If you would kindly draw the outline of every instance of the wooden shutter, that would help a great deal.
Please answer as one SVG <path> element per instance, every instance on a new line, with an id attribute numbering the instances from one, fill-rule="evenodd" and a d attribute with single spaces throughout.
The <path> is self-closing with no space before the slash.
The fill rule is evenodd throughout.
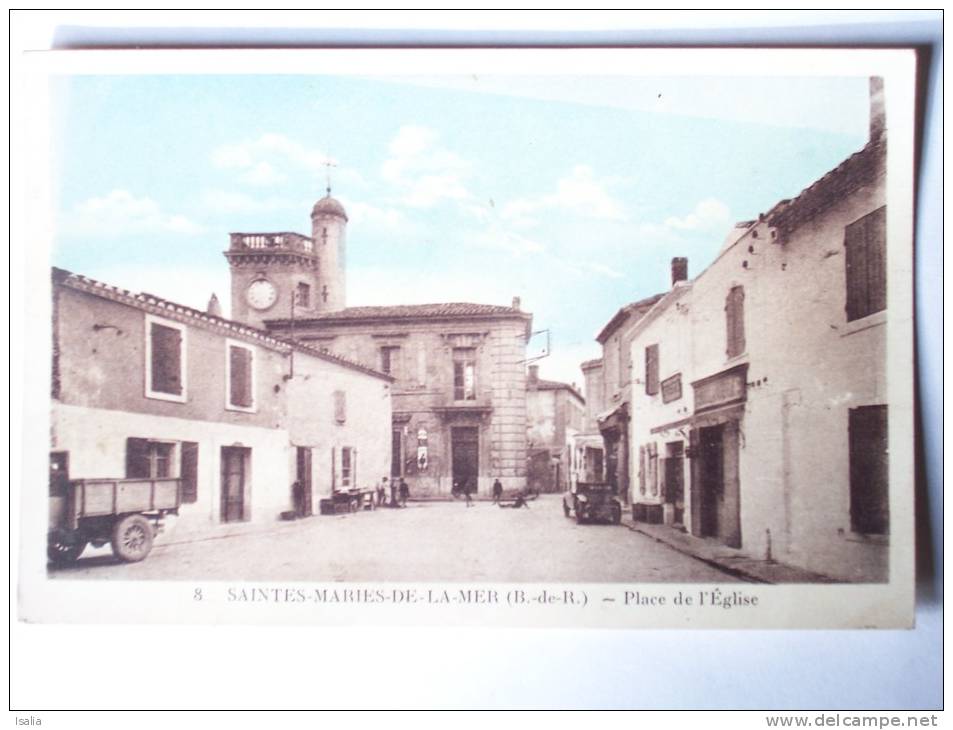
<path id="1" fill-rule="evenodd" d="M 867 216 L 864 229 L 866 246 L 867 274 L 868 314 L 884 310 L 886 305 L 886 207 L 884 206 Z"/>
<path id="2" fill-rule="evenodd" d="M 646 490 L 646 450 L 644 445 L 639 447 L 639 466 L 638 470 L 639 488 L 640 494 L 645 494 Z"/>
<path id="3" fill-rule="evenodd" d="M 252 352 L 247 348 L 235 346 L 230 346 L 230 395 L 230 404 L 234 406 L 249 408 L 253 406 L 252 389 Z"/>
<path id="4" fill-rule="evenodd" d="M 645 348 L 645 382 L 646 394 L 653 395 L 659 393 L 659 348 L 658 344 L 654 344 Z"/>
<path id="5" fill-rule="evenodd" d="M 153 322 L 150 329 L 151 345 L 151 372 L 152 378 L 151 391 L 178 395 L 182 394 L 181 354 L 182 338 L 180 330 Z"/>
<path id="6" fill-rule="evenodd" d="M 181 447 L 181 460 L 180 475 L 182 482 L 182 494 L 181 499 L 183 503 L 194 503 L 197 501 L 198 479 L 198 444 L 193 442 L 182 442 Z"/>
<path id="7" fill-rule="evenodd" d="M 885 534 L 889 532 L 887 405 L 858 407 L 849 411 L 850 513 L 852 530 L 863 534 Z"/>
<path id="8" fill-rule="evenodd" d="M 133 478 L 146 479 L 151 477 L 151 469 L 149 457 L 149 441 L 146 439 L 129 437 L 126 442 L 126 478 Z"/>
<path id="9" fill-rule="evenodd" d="M 845 227 L 846 308 L 847 321 L 851 321 L 867 315 L 867 260 L 863 219 Z"/>

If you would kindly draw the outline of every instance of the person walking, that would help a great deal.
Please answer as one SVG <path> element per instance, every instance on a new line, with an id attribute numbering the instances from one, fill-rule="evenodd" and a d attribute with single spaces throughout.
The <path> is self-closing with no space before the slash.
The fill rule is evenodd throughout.
<path id="1" fill-rule="evenodd" d="M 502 498 L 503 492 L 503 488 L 501 483 L 498 477 L 494 481 L 492 488 L 493 502 L 498 504 Z"/>
<path id="2" fill-rule="evenodd" d="M 388 479 L 385 475 L 382 479 L 377 489 L 378 506 L 382 507 L 386 504 L 387 487 Z"/>
<path id="3" fill-rule="evenodd" d="M 406 507 L 409 496 L 409 487 L 403 477 L 401 477 L 399 483 L 399 498 L 401 507 Z"/>

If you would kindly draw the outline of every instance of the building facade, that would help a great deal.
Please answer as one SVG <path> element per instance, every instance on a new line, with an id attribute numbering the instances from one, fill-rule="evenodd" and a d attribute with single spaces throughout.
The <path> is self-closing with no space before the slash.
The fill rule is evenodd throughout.
<path id="1" fill-rule="evenodd" d="M 793 199 L 782 201 L 765 215 L 733 232 L 716 261 L 688 286 L 675 289 L 660 300 L 636 330 L 631 346 L 633 362 L 642 363 L 633 382 L 632 480 L 638 484 L 633 513 L 637 519 L 680 525 L 701 537 L 710 537 L 761 559 L 776 559 L 843 580 L 880 581 L 887 579 L 890 523 L 887 440 L 889 401 L 886 386 L 886 261 L 885 133 L 874 81 L 871 138 L 867 145 Z"/>
<path id="2" fill-rule="evenodd" d="M 360 363 L 393 376 L 393 414 L 387 439 L 390 460 L 376 477 L 404 477 L 413 497 L 446 496 L 466 488 L 487 495 L 498 477 L 506 489 L 523 489 L 526 485 L 526 344 L 531 333 L 532 316 L 521 310 L 518 298 L 509 306 L 464 303 L 347 307 L 344 292 L 346 211 L 330 194 L 314 205 L 311 237 L 287 233 L 232 234 L 227 256 L 232 274 L 232 311 L 251 323 L 260 323 L 272 333 Z"/>
<path id="3" fill-rule="evenodd" d="M 526 386 L 528 458 L 527 467 L 527 485 L 529 489 L 541 492 L 565 492 L 573 479 L 577 479 L 581 466 L 576 449 L 579 435 L 583 432 L 585 413 L 585 399 L 573 385 L 539 378 L 538 365 L 530 365 Z"/>
<path id="4" fill-rule="evenodd" d="M 602 435 L 599 430 L 597 416 L 605 410 L 604 384 L 602 358 L 582 362 L 581 367 L 584 379 L 585 399 L 582 430 L 574 438 L 575 464 L 573 475 L 574 481 L 591 482 L 602 482 L 605 478 L 605 451 Z"/>
<path id="5" fill-rule="evenodd" d="M 310 514 L 316 501 L 342 486 L 373 485 L 379 471 L 389 463 L 390 377 L 361 365 L 282 341 L 264 331 L 148 295 L 137 294 L 65 271 L 53 269 L 53 330 L 52 457 L 73 478 L 143 478 L 174 477 L 182 479 L 182 505 L 175 530 L 200 531 L 235 522 L 268 522 L 291 510 Z M 296 504 L 294 482 L 304 487 Z"/>

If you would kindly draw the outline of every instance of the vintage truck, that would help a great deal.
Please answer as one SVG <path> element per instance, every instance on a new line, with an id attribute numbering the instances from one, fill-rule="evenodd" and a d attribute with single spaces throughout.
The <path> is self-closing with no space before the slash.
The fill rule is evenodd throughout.
<path id="1" fill-rule="evenodd" d="M 50 507 L 48 541 L 48 557 L 53 564 L 62 565 L 74 562 L 89 543 L 97 547 L 110 543 L 115 556 L 124 562 L 142 561 L 151 551 L 155 536 L 161 529 L 163 518 L 169 514 L 177 514 L 181 503 L 181 478 L 138 479 L 82 479 L 54 478 L 50 477 Z"/>
<path id="2" fill-rule="evenodd" d="M 613 485 L 605 482 L 576 482 L 571 485 L 570 490 L 563 494 L 563 508 L 564 514 L 567 518 L 574 515 L 577 523 L 581 524 L 587 521 L 600 520 L 617 524 L 621 523 L 622 507 Z"/>

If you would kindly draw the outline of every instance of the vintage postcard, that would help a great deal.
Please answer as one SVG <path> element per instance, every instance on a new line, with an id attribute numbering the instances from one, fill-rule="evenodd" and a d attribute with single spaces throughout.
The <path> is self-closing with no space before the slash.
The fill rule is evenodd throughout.
<path id="1" fill-rule="evenodd" d="M 554 50 L 103 51 L 39 53 L 29 64 L 23 207 L 12 241 L 31 249 L 19 278 L 26 319 L 28 413 L 19 488 L 19 617 L 30 622 L 166 622 L 664 627 L 909 627 L 913 620 L 913 129 L 915 54 L 904 50 Z"/>

